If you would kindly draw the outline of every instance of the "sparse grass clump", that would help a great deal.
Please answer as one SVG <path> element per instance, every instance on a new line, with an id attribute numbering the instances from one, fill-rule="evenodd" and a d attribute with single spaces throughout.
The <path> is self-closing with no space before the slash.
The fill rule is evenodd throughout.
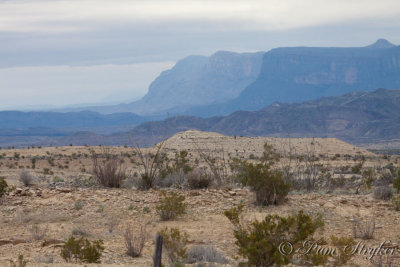
<path id="1" fill-rule="evenodd" d="M 187 257 L 185 261 L 185 263 L 191 264 L 199 262 L 208 262 L 224 264 L 228 263 L 229 261 L 223 254 L 216 250 L 211 246 L 208 246 L 199 245 L 195 246 L 191 246 L 187 251 Z"/>
<path id="2" fill-rule="evenodd" d="M 80 201 L 76 201 L 74 204 L 74 209 L 77 210 L 81 210 L 83 207 L 83 203 Z"/>
<path id="3" fill-rule="evenodd" d="M 125 169 L 123 168 L 123 164 L 122 160 L 118 157 L 105 152 L 105 158 L 101 161 L 95 153 L 92 154 L 93 168 L 93 173 L 96 180 L 99 184 L 105 187 L 113 187 L 118 188 L 122 186 L 122 181 L 126 178 Z"/>
<path id="4" fill-rule="evenodd" d="M 61 255 L 63 259 L 67 262 L 72 262 L 79 263 L 77 262 L 88 263 L 100 263 L 101 254 L 104 249 L 102 240 L 98 240 L 90 242 L 88 239 L 83 239 L 83 237 L 76 239 L 72 236 L 64 244 L 61 250 Z"/>
<path id="5" fill-rule="evenodd" d="M 169 259 L 173 266 L 183 266 L 182 262 L 187 258 L 187 244 L 189 236 L 186 232 L 182 232 L 177 228 L 168 228 L 166 227 L 159 231 L 159 233 L 163 238 L 163 245 L 166 250 Z"/>
<path id="6" fill-rule="evenodd" d="M 184 202 L 185 198 L 186 197 L 175 192 L 172 192 L 168 193 L 164 191 L 161 191 L 161 195 L 162 197 L 160 201 L 160 206 L 159 204 L 156 208 L 157 213 L 163 221 L 172 220 L 186 213 L 186 206 L 187 206 Z"/>
<path id="7" fill-rule="evenodd" d="M 372 239 L 375 229 L 375 217 L 373 216 L 370 218 L 365 218 L 363 222 L 360 218 L 353 218 L 353 237 L 356 238 L 360 238 L 365 240 L 368 239 Z"/>
<path id="8" fill-rule="evenodd" d="M 276 215 L 268 215 L 261 221 L 255 220 L 245 226 L 241 219 L 240 215 L 243 209 L 242 204 L 241 206 L 225 211 L 225 215 L 231 222 L 234 226 L 234 237 L 237 239 L 235 243 L 238 247 L 238 254 L 248 260 L 242 263 L 242 266 L 266 266 L 283 265 L 288 264 L 291 260 L 292 254 L 284 255 L 284 253 L 280 253 L 279 247 L 281 243 L 288 241 L 292 244 L 294 249 L 298 248 L 305 240 L 310 239 L 316 230 L 324 225 L 320 217 L 313 218 L 312 216 L 305 214 L 302 210 L 295 215 L 291 215 L 287 217 L 283 217 Z"/>

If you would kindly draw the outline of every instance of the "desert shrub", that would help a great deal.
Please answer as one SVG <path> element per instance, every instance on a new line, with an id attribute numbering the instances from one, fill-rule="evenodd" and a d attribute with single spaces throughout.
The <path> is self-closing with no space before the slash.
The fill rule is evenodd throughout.
<path id="1" fill-rule="evenodd" d="M 352 251 L 348 251 L 349 248 L 353 248 L 355 244 L 355 242 L 353 238 L 331 236 L 331 239 L 332 245 L 336 247 L 337 251 L 334 256 L 334 260 L 333 265 L 336 266 L 344 266 L 351 258 L 351 257 L 355 254 L 350 252 Z"/>
<path id="2" fill-rule="evenodd" d="M 353 237 L 356 238 L 360 238 L 365 240 L 368 239 L 372 239 L 375 229 L 375 218 L 373 215 L 371 218 L 367 218 L 363 221 L 359 218 L 353 218 L 352 222 L 353 226 L 352 227 L 353 233 Z"/>
<path id="3" fill-rule="evenodd" d="M 77 262 L 90 263 L 100 263 L 100 259 L 102 252 L 104 249 L 102 240 L 98 240 L 90 242 L 88 239 L 83 239 L 83 237 L 76 239 L 72 236 L 64 244 L 61 250 L 61 255 L 63 259 L 67 262 L 72 262 L 79 263 Z"/>
<path id="4" fill-rule="evenodd" d="M 244 225 L 240 218 L 243 206 L 239 206 L 226 211 L 224 213 L 234 226 L 234 237 L 237 239 L 235 243 L 238 247 L 238 253 L 248 260 L 240 264 L 243 266 L 268 266 L 288 264 L 292 256 L 290 252 L 286 255 L 280 253 L 280 245 L 284 242 L 290 242 L 295 249 L 304 241 L 311 238 L 313 234 L 318 228 L 323 226 L 323 222 L 320 216 L 313 218 L 302 211 L 298 212 L 297 215 L 291 215 L 287 217 L 283 217 L 276 215 L 268 215 L 261 221 L 256 220 L 251 222 L 247 225 Z"/>
<path id="5" fill-rule="evenodd" d="M 153 152 L 149 153 L 145 152 L 137 143 L 134 147 L 134 155 L 138 155 L 138 164 L 141 166 L 140 179 L 137 184 L 138 189 L 147 190 L 154 187 L 156 180 L 160 177 L 166 174 L 165 171 L 167 159 L 167 155 L 165 152 L 165 138 L 153 147 Z"/>
<path id="6" fill-rule="evenodd" d="M 125 171 L 122 160 L 118 157 L 110 154 L 106 152 L 104 160 L 100 161 L 95 153 L 92 154 L 93 168 L 93 173 L 96 180 L 99 184 L 105 187 L 114 187 L 118 188 L 121 187 L 123 181 L 126 177 Z"/>
<path id="7" fill-rule="evenodd" d="M 394 180 L 393 178 L 393 188 L 395 188 L 399 194 L 400 192 L 400 170 L 399 168 L 397 176 Z"/>
<path id="8" fill-rule="evenodd" d="M 33 178 L 31 174 L 27 171 L 24 171 L 20 173 L 19 179 L 21 183 L 25 186 L 28 186 L 32 184 L 33 180 Z"/>
<path id="9" fill-rule="evenodd" d="M 272 170 L 270 165 L 261 163 L 256 164 L 250 163 L 244 161 L 240 165 L 240 169 L 238 177 L 242 184 L 246 186 L 250 186 L 252 190 L 256 192 L 256 201 L 258 205 L 270 205 L 274 204 L 276 205 L 281 204 L 287 195 L 291 186 L 283 180 L 281 172 L 277 170 Z"/>
<path id="10" fill-rule="evenodd" d="M 186 197 L 175 192 L 172 192 L 168 193 L 164 191 L 160 191 L 162 197 L 160 201 L 160 206 L 159 204 L 156 208 L 157 214 L 160 216 L 161 220 L 171 220 L 176 218 L 177 217 L 186 213 L 186 205 L 184 202 L 185 198 Z"/>
<path id="11" fill-rule="evenodd" d="M 145 243 L 148 237 L 145 224 L 141 224 L 138 233 L 135 233 L 133 229 L 132 225 L 128 225 L 125 230 L 124 234 L 125 244 L 127 251 L 126 253 L 131 257 L 137 257 L 141 256 Z"/>
<path id="12" fill-rule="evenodd" d="M 216 263 L 225 264 L 229 262 L 229 261 L 223 254 L 216 250 L 211 246 L 206 246 L 198 245 L 196 246 L 191 246 L 187 251 L 187 257 L 185 261 L 185 263 L 191 264 L 199 262 L 212 262 Z"/>
<path id="13" fill-rule="evenodd" d="M 266 143 L 264 146 L 264 152 L 261 158 L 261 163 L 256 164 L 245 161 L 236 161 L 233 168 L 237 171 L 237 178 L 243 185 L 248 186 L 256 193 L 256 201 L 258 205 L 269 205 L 273 204 L 276 205 L 281 204 L 289 192 L 290 186 L 283 178 L 282 174 L 279 170 L 273 169 L 273 165 L 278 162 L 280 157 L 271 146 Z"/>
<path id="14" fill-rule="evenodd" d="M 184 173 L 185 174 L 189 173 L 193 169 L 189 164 L 189 160 L 187 159 L 188 153 L 188 151 L 184 150 L 181 151 L 176 153 L 171 165 L 167 164 L 160 172 L 160 177 L 165 177 L 169 174 L 180 171 Z"/>
<path id="15" fill-rule="evenodd" d="M 398 194 L 392 198 L 392 202 L 393 206 L 394 207 L 396 211 L 400 211 L 400 194 Z"/>
<path id="16" fill-rule="evenodd" d="M 8 185 L 7 184 L 7 183 L 4 178 L 0 178 L 0 197 L 1 197 L 6 193 Z"/>
<path id="17" fill-rule="evenodd" d="M 188 240 L 189 236 L 186 232 L 182 232 L 177 228 L 172 227 L 171 229 L 166 227 L 158 232 L 163 238 L 163 246 L 170 261 L 174 265 L 183 266 L 182 262 L 187 258 L 187 247 L 186 247 Z"/>
<path id="18" fill-rule="evenodd" d="M 390 200 L 393 196 L 393 192 L 391 187 L 387 186 L 379 186 L 374 189 L 373 195 L 375 199 L 386 200 Z"/>
<path id="19" fill-rule="evenodd" d="M 10 260 L 10 266 L 13 267 L 26 267 L 28 262 L 29 261 L 24 260 L 24 256 L 21 254 L 19 254 L 18 259 L 16 261 Z"/>
<path id="20" fill-rule="evenodd" d="M 187 174 L 187 181 L 189 188 L 194 189 L 200 189 L 207 188 L 211 186 L 213 181 L 211 176 L 209 175 L 204 171 L 199 169 L 195 169 Z"/>

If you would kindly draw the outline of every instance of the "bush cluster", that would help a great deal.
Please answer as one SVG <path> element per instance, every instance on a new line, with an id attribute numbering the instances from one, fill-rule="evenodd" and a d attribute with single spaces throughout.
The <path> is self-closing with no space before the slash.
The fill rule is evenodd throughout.
<path id="1" fill-rule="evenodd" d="M 276 205 L 281 204 L 289 192 L 290 188 L 290 184 L 286 182 L 283 178 L 282 172 L 273 168 L 274 164 L 279 161 L 279 154 L 276 153 L 270 145 L 266 144 L 264 146 L 264 152 L 261 163 L 250 163 L 246 161 L 242 161 L 236 160 L 234 167 L 237 172 L 237 179 L 245 186 L 249 186 L 256 194 L 256 201 L 258 205 Z"/>
<path id="2" fill-rule="evenodd" d="M 294 248 L 298 247 L 304 241 L 311 238 L 314 232 L 324 224 L 320 216 L 313 218 L 301 211 L 295 215 L 291 215 L 287 217 L 283 217 L 276 215 L 268 215 L 261 221 L 256 220 L 245 226 L 239 217 L 243 210 L 243 206 L 241 205 L 232 209 L 225 211 L 225 215 L 231 222 L 234 226 L 234 237 L 237 239 L 235 243 L 238 247 L 238 254 L 247 259 L 247 262 L 243 262 L 241 266 L 268 266 L 289 264 L 292 255 L 285 255 L 280 252 L 279 248 L 280 244 L 286 241 L 292 242 Z"/>
<path id="3" fill-rule="evenodd" d="M 8 185 L 7 184 L 7 183 L 4 178 L 0 178 L 0 197 L 1 197 L 6 193 Z"/>
<path id="4" fill-rule="evenodd" d="M 160 193 L 162 197 L 160 201 L 160 205 L 156 206 L 156 209 L 157 213 L 163 221 L 170 220 L 177 218 L 177 217 L 186 213 L 186 203 L 184 203 L 185 197 L 185 196 L 177 194 L 179 193 L 173 192 L 168 193 L 165 191 L 161 191 Z"/>
<path id="5" fill-rule="evenodd" d="M 61 250 L 61 255 L 63 259 L 67 262 L 74 262 L 76 263 L 80 262 L 87 263 L 100 263 L 100 258 L 104 249 L 102 240 L 98 240 L 91 242 L 87 239 L 83 239 L 83 237 L 76 239 L 72 236 L 68 240 L 63 246 Z"/>

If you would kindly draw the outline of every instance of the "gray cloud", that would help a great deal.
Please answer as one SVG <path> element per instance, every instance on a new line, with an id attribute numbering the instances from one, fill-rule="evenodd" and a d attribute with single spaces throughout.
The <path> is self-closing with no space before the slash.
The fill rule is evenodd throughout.
<path id="1" fill-rule="evenodd" d="M 53 103 L 58 105 L 71 103 L 100 101 L 119 92 L 121 102 L 125 93 L 129 99 L 144 94 L 151 80 L 159 72 L 181 58 L 191 54 L 209 55 L 218 50 L 249 51 L 264 51 L 280 46 L 364 46 L 381 37 L 400 44 L 400 2 L 396 0 L 339 0 L 333 1 L 321 0 L 170 0 L 9 0 L 0 2 L 0 88 L 1 106 Z M 128 66 L 155 66 L 132 69 Z M 96 96 L 93 92 L 103 92 Z M 57 97 L 61 92 L 63 97 Z"/>

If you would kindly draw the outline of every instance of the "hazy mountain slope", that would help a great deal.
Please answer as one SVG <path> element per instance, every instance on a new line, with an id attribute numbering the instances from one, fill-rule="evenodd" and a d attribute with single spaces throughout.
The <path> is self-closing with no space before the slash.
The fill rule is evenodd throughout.
<path id="1" fill-rule="evenodd" d="M 233 99 L 239 95 L 241 91 L 256 79 L 259 73 L 261 67 L 263 52 L 251 53 L 238 53 L 223 51 L 219 51 L 209 57 L 203 56 L 190 56 L 178 61 L 172 69 L 164 71 L 150 84 L 148 93 L 141 99 L 132 103 L 109 106 L 100 106 L 84 107 L 74 110 L 76 111 L 89 110 L 107 114 L 118 112 L 131 112 L 143 115 L 161 115 L 166 116 L 167 112 L 179 113 L 190 107 L 195 106 L 223 102 Z"/>
<path id="2" fill-rule="evenodd" d="M 373 90 L 377 88 L 384 88 L 393 89 L 400 88 L 400 47 L 395 46 L 384 40 L 380 40 L 373 45 L 360 48 L 310 48 L 306 47 L 278 48 L 265 53 L 260 74 L 256 81 L 250 85 L 234 100 L 230 104 L 230 109 L 256 110 L 275 101 L 286 102 L 297 102 L 320 97 L 337 95 L 349 92 Z"/>
<path id="3" fill-rule="evenodd" d="M 92 145 L 120 145 L 138 143 L 150 146 L 162 138 L 170 136 L 177 132 L 193 129 L 217 132 L 228 135 L 259 136 L 324 137 L 334 137 L 354 143 L 367 142 L 374 142 L 378 140 L 386 140 L 399 139 L 400 125 L 400 90 L 379 89 L 371 92 L 358 92 L 332 97 L 327 97 L 299 103 L 285 104 L 277 102 L 257 111 L 237 111 L 228 116 L 212 117 L 207 119 L 193 116 L 179 116 L 160 121 L 145 122 L 133 128 L 131 132 L 122 131 L 111 135 L 100 135 L 89 132 L 78 132 L 68 136 L 45 138 L 43 134 L 47 129 L 35 129 L 36 135 L 29 136 L 22 131 L 14 137 L 10 135 L 19 133 L 8 131 L 9 135 L 0 133 L 0 145 L 8 145 L 12 144 L 25 145 L 39 144 L 44 145 L 66 145 L 70 144 L 79 145 L 87 144 Z M 58 131 L 53 131 L 53 136 L 62 135 Z"/>
<path id="4" fill-rule="evenodd" d="M 78 129 L 86 129 L 106 127 L 132 127 L 148 120 L 147 118 L 136 115 L 132 113 L 118 113 L 107 115 L 103 115 L 98 113 L 86 111 L 82 112 L 71 112 L 67 113 L 51 112 L 31 112 L 9 111 L 0 111 L 0 129 L 14 129 L 25 130 L 31 128 L 39 128 L 43 130 L 47 128 L 58 129 L 72 129 L 76 131 Z"/>
<path id="5" fill-rule="evenodd" d="M 237 111 L 226 117 L 214 117 L 207 119 L 201 119 L 197 117 L 172 118 L 161 122 L 147 122 L 134 128 L 135 132 L 142 135 L 153 133 L 159 133 L 163 129 L 169 128 L 171 134 L 181 130 L 194 129 L 212 131 L 230 135 L 243 135 L 260 136 L 264 135 L 295 136 L 330 136 L 353 141 L 358 138 L 375 139 L 385 139 L 398 138 L 400 129 L 400 90 L 392 90 L 380 89 L 372 92 L 363 92 L 351 93 L 335 97 L 328 97 L 306 102 L 291 104 L 275 103 L 259 111 Z"/>

